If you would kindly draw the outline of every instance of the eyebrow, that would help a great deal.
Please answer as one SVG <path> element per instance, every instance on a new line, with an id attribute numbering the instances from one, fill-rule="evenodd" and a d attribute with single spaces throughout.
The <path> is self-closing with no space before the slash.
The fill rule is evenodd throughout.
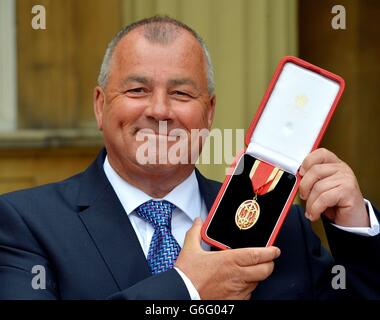
<path id="1" fill-rule="evenodd" d="M 136 82 L 141 83 L 147 85 L 151 83 L 151 80 L 144 76 L 135 75 L 131 75 L 127 77 L 122 81 L 124 85 L 129 83 L 130 82 Z"/>
<path id="2" fill-rule="evenodd" d="M 168 81 L 168 83 L 170 86 L 185 85 L 190 85 L 196 89 L 197 89 L 197 85 L 196 84 L 192 79 L 188 78 L 178 78 L 176 79 L 172 79 Z"/>
<path id="3" fill-rule="evenodd" d="M 188 78 L 173 78 L 175 79 L 171 79 L 167 82 L 169 86 L 190 85 L 194 88 L 197 89 L 197 85 L 196 84 L 192 79 Z M 131 75 L 122 80 L 124 85 L 125 85 L 129 83 L 130 82 L 136 82 L 148 85 L 152 83 L 152 80 L 144 76 L 138 75 Z"/>

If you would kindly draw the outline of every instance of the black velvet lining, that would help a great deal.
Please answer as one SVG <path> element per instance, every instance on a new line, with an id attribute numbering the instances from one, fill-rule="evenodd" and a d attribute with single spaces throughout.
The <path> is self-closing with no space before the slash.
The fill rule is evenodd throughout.
<path id="1" fill-rule="evenodd" d="M 207 236 L 231 248 L 254 247 L 264 247 L 267 243 L 271 234 L 291 192 L 296 182 L 296 177 L 292 174 L 285 172 L 278 183 L 275 189 L 264 195 L 258 196 L 257 201 L 260 206 L 260 213 L 259 218 L 255 225 L 247 230 L 240 230 L 235 223 L 235 215 L 240 204 L 246 200 L 253 199 L 254 195 L 253 189 L 249 175 L 251 169 L 256 159 L 249 154 L 245 154 L 240 160 L 236 172 L 243 172 L 232 177 L 207 230 Z"/>

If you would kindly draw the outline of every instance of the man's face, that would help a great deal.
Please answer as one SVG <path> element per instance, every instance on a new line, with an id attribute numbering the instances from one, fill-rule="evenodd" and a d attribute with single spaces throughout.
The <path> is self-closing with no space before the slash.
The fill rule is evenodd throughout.
<path id="1" fill-rule="evenodd" d="M 166 143 L 169 148 L 179 140 L 165 135 L 158 135 L 160 121 L 165 121 L 167 125 L 167 131 L 170 136 L 171 129 L 182 129 L 189 137 L 192 129 L 210 128 L 212 123 L 215 101 L 215 97 L 208 94 L 206 68 L 204 57 L 201 47 L 190 33 L 182 31 L 175 40 L 168 44 L 153 43 L 144 38 L 141 28 L 133 31 L 123 38 L 116 47 L 113 56 L 107 85 L 104 91 L 100 87 L 95 88 L 94 107 L 99 128 L 103 131 L 105 143 L 110 158 L 124 169 L 133 167 L 141 169 L 136 154 L 144 142 L 136 138 L 142 134 L 149 138 L 149 132 L 154 132 L 153 138 Z M 154 166 L 155 170 L 173 167 L 170 163 L 166 165 Z"/>

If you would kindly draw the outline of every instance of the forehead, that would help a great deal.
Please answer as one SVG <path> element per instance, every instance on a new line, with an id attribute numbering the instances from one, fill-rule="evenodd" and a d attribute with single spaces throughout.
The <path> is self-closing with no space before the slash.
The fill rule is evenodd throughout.
<path id="1" fill-rule="evenodd" d="M 164 43 L 148 40 L 144 34 L 144 27 L 139 27 L 126 35 L 118 44 L 115 48 L 111 65 L 111 73 L 130 72 L 137 72 L 141 71 L 148 72 L 159 72 L 177 69 L 178 72 L 198 72 L 201 76 L 205 75 L 206 67 L 204 54 L 200 45 L 193 35 L 187 31 L 180 29 L 176 31 L 174 36 L 168 42 Z"/>

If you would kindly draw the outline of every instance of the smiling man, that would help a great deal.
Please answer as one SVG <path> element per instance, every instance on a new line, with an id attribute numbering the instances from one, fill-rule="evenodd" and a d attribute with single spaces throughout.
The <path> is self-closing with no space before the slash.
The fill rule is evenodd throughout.
<path id="1" fill-rule="evenodd" d="M 188 177 L 194 169 L 194 164 L 172 165 L 171 161 L 159 161 L 161 157 L 167 158 L 167 151 L 178 141 L 159 134 L 159 123 L 165 122 L 168 134 L 181 128 L 187 134 L 187 141 L 191 142 L 191 131 L 195 129 L 210 129 L 215 109 L 215 97 L 213 90 L 212 77 L 211 64 L 198 40 L 190 30 L 184 30 L 170 23 L 159 25 L 151 23 L 139 28 L 135 25 L 122 31 L 111 44 L 104 61 L 99 79 L 100 86 L 95 89 L 94 103 L 96 116 L 99 128 L 103 131 L 105 146 L 107 150 L 109 163 L 123 178 L 146 193 L 159 198 L 163 197 Z M 156 148 L 165 154 L 157 154 L 157 162 L 161 165 L 142 166 L 136 156 L 139 148 L 143 142 L 137 138 L 138 133 L 148 135 L 150 131 L 154 133 L 157 143 L 165 139 L 166 148 Z"/>
<path id="2" fill-rule="evenodd" d="M 333 252 L 333 257 L 322 247 L 300 207 L 293 207 L 276 242 L 277 247 L 236 249 L 224 251 L 211 251 L 200 242 L 201 220 L 207 216 L 220 187 L 219 183 L 206 179 L 195 169 L 194 161 L 183 162 L 159 161 L 167 158 L 170 147 L 182 140 L 188 145 L 187 159 L 200 152 L 202 144 L 191 144 L 193 130 L 211 129 L 216 103 L 211 62 L 206 46 L 195 32 L 180 22 L 167 17 L 154 17 L 139 21 L 121 30 L 110 43 L 105 55 L 94 96 L 94 109 L 99 129 L 103 131 L 105 148 L 86 171 L 64 181 L 28 190 L 11 193 L 0 197 L 0 299 L 275 299 L 380 297 L 378 213 L 362 196 L 354 174 L 347 165 L 326 149 L 316 150 L 305 159 L 300 172 L 304 177 L 300 188 L 301 196 L 306 200 L 307 216 L 311 221 L 325 215 L 327 231 Z M 155 145 L 166 144 L 168 149 L 158 148 L 154 156 L 156 162 L 143 164 L 138 156 L 143 140 L 139 139 L 140 134 L 152 139 Z M 331 271 L 335 264 L 343 265 L 347 273 L 347 290 L 336 291 L 331 285 Z M 43 271 L 43 288 L 34 285 L 34 266 Z M 163 122 L 167 129 L 163 134 L 159 127 Z"/>

